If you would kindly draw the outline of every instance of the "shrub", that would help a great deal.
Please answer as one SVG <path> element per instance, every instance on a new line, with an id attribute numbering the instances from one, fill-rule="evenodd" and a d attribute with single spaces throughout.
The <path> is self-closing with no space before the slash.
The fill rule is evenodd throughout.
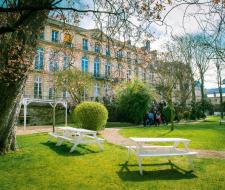
<path id="1" fill-rule="evenodd" d="M 128 83 L 121 87 L 120 88 L 117 92 L 118 112 L 119 112 L 118 119 L 121 121 L 132 122 L 130 123 L 140 124 L 143 120 L 144 116 L 149 109 L 153 101 L 153 96 L 149 88 L 148 88 L 141 82 L 136 80 Z"/>
<path id="2" fill-rule="evenodd" d="M 100 130 L 104 129 L 105 126 L 108 118 L 108 112 L 104 105 L 100 104 L 102 103 L 92 102 L 83 102 L 79 104 L 78 104 L 74 110 L 73 113 L 76 123 L 82 128 L 93 130 Z"/>
<path id="3" fill-rule="evenodd" d="M 170 121 L 174 120 L 175 114 L 175 109 L 171 106 L 167 105 L 167 106 L 163 108 L 163 114 L 167 122 L 172 122 Z"/>

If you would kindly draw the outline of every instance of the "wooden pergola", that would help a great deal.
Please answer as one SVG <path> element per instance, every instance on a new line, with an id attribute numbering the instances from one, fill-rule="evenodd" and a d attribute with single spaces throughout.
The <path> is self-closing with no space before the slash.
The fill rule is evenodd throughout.
<path id="1" fill-rule="evenodd" d="M 24 107 L 24 130 L 26 130 L 26 126 L 27 124 L 26 120 L 27 116 L 27 106 L 31 103 L 41 103 L 50 104 L 52 106 L 53 110 L 53 133 L 55 130 L 55 109 L 58 104 L 61 104 L 65 109 L 65 126 L 67 126 L 67 110 L 68 106 L 67 101 L 60 99 L 46 99 L 30 98 L 23 98 L 22 101 L 22 103 Z"/>

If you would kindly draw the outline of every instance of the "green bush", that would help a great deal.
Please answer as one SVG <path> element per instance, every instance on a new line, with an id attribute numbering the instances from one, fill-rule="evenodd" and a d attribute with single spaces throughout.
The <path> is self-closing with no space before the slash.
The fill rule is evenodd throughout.
<path id="1" fill-rule="evenodd" d="M 167 105 L 167 106 L 163 108 L 163 115 L 164 115 L 167 122 L 172 122 L 170 121 L 174 120 L 175 116 L 175 109 L 171 106 Z"/>
<path id="2" fill-rule="evenodd" d="M 153 101 L 153 94 L 150 90 L 150 89 L 145 86 L 142 82 L 136 80 L 128 83 L 121 87 L 120 88 L 117 92 L 118 114 L 118 120 L 132 123 L 139 124 L 143 122 L 143 120 L 144 116 L 149 109 Z"/>
<path id="3" fill-rule="evenodd" d="M 74 110 L 73 113 L 75 120 L 76 124 L 82 128 L 93 130 L 95 130 L 95 131 L 104 129 L 105 126 L 108 118 L 108 112 L 104 105 L 100 104 L 102 103 L 92 102 L 83 102 L 79 104 L 78 104 Z"/>

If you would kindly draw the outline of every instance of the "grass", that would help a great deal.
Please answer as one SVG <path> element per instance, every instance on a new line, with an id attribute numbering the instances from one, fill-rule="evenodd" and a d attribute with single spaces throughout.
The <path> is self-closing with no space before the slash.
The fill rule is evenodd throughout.
<path id="1" fill-rule="evenodd" d="M 125 128 L 123 128 L 119 131 L 123 136 L 128 137 L 174 137 L 187 138 L 192 140 L 191 144 L 190 142 L 190 147 L 193 148 L 200 149 L 225 150 L 225 126 L 223 125 L 219 125 L 219 121 L 218 123 L 219 118 L 217 117 L 209 117 L 205 120 L 204 120 L 196 122 L 192 122 L 181 124 L 176 124 L 175 126 L 175 130 L 171 132 L 170 133 L 169 126 L 162 125 L 158 127 L 152 126 L 154 127 L 147 127 L 137 126 L 131 125 Z M 116 126 L 121 127 L 121 123 Z M 110 124 L 108 125 L 112 125 L 114 124 Z"/>
<path id="2" fill-rule="evenodd" d="M 72 189 L 91 190 L 99 189 L 116 190 L 127 189 L 154 190 L 158 189 L 207 190 L 218 190 L 225 189 L 225 160 L 196 158 L 195 160 L 196 171 L 192 173 L 187 172 L 188 166 L 185 158 L 173 158 L 172 161 L 175 165 L 164 164 L 168 160 L 165 158 L 146 158 L 143 163 L 144 175 L 140 176 L 138 170 L 137 161 L 133 155 L 128 164 L 125 162 L 127 157 L 127 150 L 114 145 L 105 143 L 105 151 L 99 152 L 97 147 L 93 146 L 80 146 L 77 151 L 73 153 L 69 153 L 71 145 L 66 143 L 59 147 L 55 147 L 55 142 L 47 142 L 47 134 L 32 135 L 19 136 L 18 141 L 19 151 L 2 156 L 0 156 L 0 190 L 14 190 L 27 189 L 31 190 L 42 189 L 53 189 L 68 190 Z"/>
<path id="3" fill-rule="evenodd" d="M 144 175 L 140 176 L 136 159 L 133 155 L 129 162 L 126 162 L 127 156 L 127 150 L 123 148 L 111 144 L 105 143 L 105 151 L 99 152 L 98 147 L 93 145 L 87 146 L 79 146 L 77 150 L 73 153 L 68 153 L 72 145 L 65 143 L 59 147 L 55 147 L 55 141 L 51 142 L 47 142 L 48 137 L 46 133 L 33 135 L 18 136 L 18 151 L 0 157 L 0 190 L 37 190 L 41 189 L 80 190 L 94 190 L 98 189 L 105 190 L 149 190 L 162 190 L 166 189 L 185 190 L 221 190 L 225 189 L 225 160 L 219 159 L 194 158 L 195 170 L 193 173 L 188 172 L 188 163 L 186 159 L 181 157 L 172 158 L 172 164 L 168 164 L 167 158 L 146 158 L 143 162 Z M 224 126 L 218 126 L 216 123 L 217 118 L 208 118 L 206 122 L 202 121 L 197 123 L 178 125 L 173 133 L 168 133 L 168 129 L 165 126 L 148 128 L 141 128 L 139 127 L 131 128 L 132 124 L 113 123 L 109 123 L 107 127 L 126 127 L 121 129 L 121 133 L 125 136 L 164 136 L 175 136 L 191 138 L 193 141 L 192 146 L 203 149 L 216 147 L 218 149 L 223 149 L 225 140 L 221 141 L 224 136 Z"/>

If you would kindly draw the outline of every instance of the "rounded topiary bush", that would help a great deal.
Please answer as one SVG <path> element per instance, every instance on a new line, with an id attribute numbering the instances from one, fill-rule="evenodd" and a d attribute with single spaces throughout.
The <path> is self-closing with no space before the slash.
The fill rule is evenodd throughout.
<path id="1" fill-rule="evenodd" d="M 78 125 L 82 128 L 98 131 L 104 129 L 105 126 L 108 118 L 108 112 L 104 105 L 100 103 L 96 102 L 83 102 L 79 104 L 78 104 L 74 110 L 73 113 L 74 118 L 77 124 Z"/>

